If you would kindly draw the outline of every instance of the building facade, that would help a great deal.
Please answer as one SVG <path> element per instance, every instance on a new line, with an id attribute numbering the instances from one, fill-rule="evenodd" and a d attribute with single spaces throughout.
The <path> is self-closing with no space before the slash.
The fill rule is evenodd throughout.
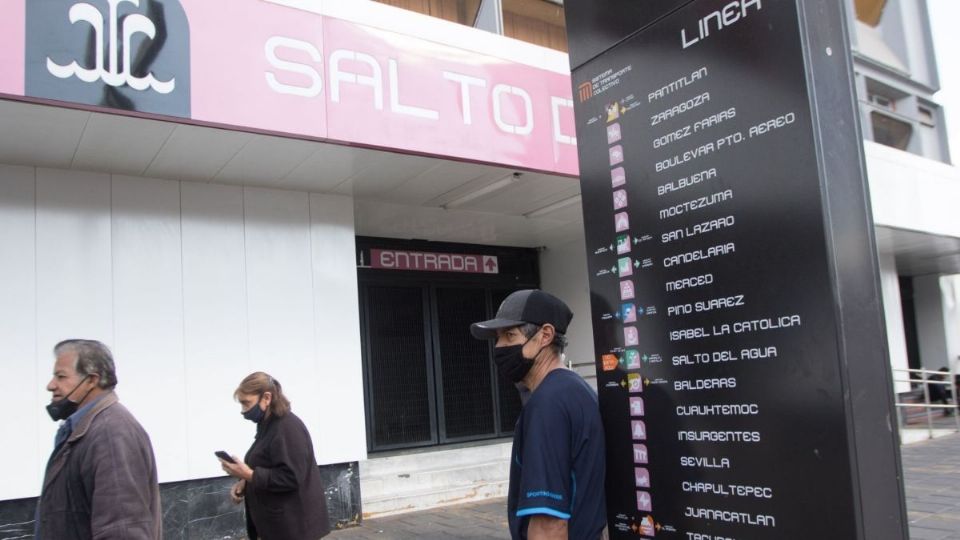
<path id="1" fill-rule="evenodd" d="M 3 364 L 14 381 L 11 399 L 24 409 L 0 422 L 18 440 L 0 451 L 11 467 L 0 488 L 0 528 L 9 533 L 32 533 L 33 508 L 56 427 L 44 414 L 54 343 L 73 336 L 100 339 L 113 347 L 118 366 L 119 396 L 150 432 L 157 455 L 170 539 L 234 535 L 244 525 L 212 451 L 244 452 L 254 435 L 231 395 L 247 373 L 262 369 L 280 380 L 313 435 L 334 519 L 345 525 L 369 515 L 505 493 L 508 439 L 520 404 L 513 388 L 496 377 L 487 345 L 469 338 L 468 323 L 491 316 L 503 296 L 518 288 L 541 287 L 564 298 L 576 314 L 569 332 L 568 363 L 589 380 L 595 372 L 569 71 L 563 34 L 562 2 L 538 0 L 399 0 L 382 3 L 350 0 L 47 0 L 17 0 L 5 6 L 0 51 L 0 332 L 9 348 Z M 960 224 L 951 208 L 960 198 L 960 174 L 950 163 L 941 109 L 932 96 L 939 86 L 924 1 L 848 2 L 883 287 L 891 365 L 939 368 L 960 356 Z"/>
<path id="2" fill-rule="evenodd" d="M 957 307 L 960 300 L 960 223 L 950 210 L 957 198 L 960 176 L 951 161 L 943 111 L 933 96 L 940 87 L 926 2 L 909 0 L 859 0 L 848 3 L 858 98 L 877 237 L 891 365 L 894 370 L 911 368 L 935 370 L 946 366 L 956 372 L 960 358 L 960 320 Z M 906 372 L 895 371 L 896 389 L 901 393 L 910 390 Z"/>

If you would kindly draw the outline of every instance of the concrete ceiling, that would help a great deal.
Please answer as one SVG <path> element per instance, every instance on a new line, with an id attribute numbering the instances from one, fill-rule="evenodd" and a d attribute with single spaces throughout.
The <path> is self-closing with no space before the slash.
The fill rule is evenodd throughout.
<path id="1" fill-rule="evenodd" d="M 101 172 L 196 182 L 206 182 L 349 195 L 354 198 L 357 235 L 530 247 L 551 247 L 584 237 L 578 179 L 495 166 L 381 151 L 372 149 L 63 108 L 0 99 L 0 163 Z M 894 253 L 900 275 L 960 274 L 960 239 L 886 227 L 877 227 L 878 249 Z M 517 182 L 447 210 L 448 203 L 517 173 L 522 173 Z M 534 217 L 526 215 L 565 200 L 572 203 Z"/>
<path id="2" fill-rule="evenodd" d="M 381 151 L 372 149 L 79 110 L 0 99 L 0 163 L 90 171 L 196 182 L 206 182 L 349 195 L 355 199 L 357 234 L 364 235 L 534 247 L 545 246 L 582 237 L 582 219 L 579 201 L 579 180 L 568 177 L 523 171 L 502 167 Z M 521 172 L 517 182 L 447 210 L 443 206 L 509 176 Z M 524 215 L 568 199 L 573 203 L 532 218 Z"/>
<path id="3" fill-rule="evenodd" d="M 960 238 L 941 236 L 925 233 L 885 227 L 876 227 L 876 238 L 879 249 L 883 252 L 890 252 L 894 254 L 898 274 L 904 276 L 945 275 L 960 274 Z"/>

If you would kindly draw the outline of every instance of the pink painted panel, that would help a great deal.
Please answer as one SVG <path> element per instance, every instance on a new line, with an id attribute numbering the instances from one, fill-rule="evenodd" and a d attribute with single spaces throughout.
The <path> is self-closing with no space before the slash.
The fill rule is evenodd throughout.
<path id="1" fill-rule="evenodd" d="M 313 83 L 308 67 L 322 75 L 322 16 L 254 0 L 231 0 L 224 2 L 205 0 L 181 0 L 190 23 L 192 95 L 192 117 L 197 120 L 314 137 L 327 137 L 323 94 L 313 97 L 279 92 L 271 88 L 267 78 L 271 73 L 277 82 L 273 85 L 289 92 L 296 87 L 306 94 Z M 276 62 L 295 62 L 302 66 L 300 73 L 277 69 L 268 62 L 267 46 L 271 44 Z M 280 37 L 295 36 L 299 41 L 296 48 Z"/>
<path id="2" fill-rule="evenodd" d="M 570 80 L 567 76 L 412 37 L 327 18 L 324 33 L 328 64 L 327 96 L 329 136 L 336 139 L 380 146 L 572 174 L 578 173 L 573 120 Z"/>
<path id="3" fill-rule="evenodd" d="M 25 0 L 7 0 L 3 6 L 3 12 L 0 18 L 0 93 L 22 96 L 24 92 L 25 26 Z"/>
<path id="4" fill-rule="evenodd" d="M 569 76 L 418 38 L 365 26 L 259 0 L 180 0 L 189 24 L 190 78 L 190 117 L 195 120 L 227 126 L 284 133 L 294 137 L 322 138 L 357 144 L 574 175 L 578 173 L 573 114 Z M 26 0 L 7 0 L 0 23 L 0 93 L 24 96 Z M 42 86 L 47 93 L 31 97 L 48 98 L 59 95 L 56 79 Z M 84 90 L 73 77 L 64 81 L 75 86 L 62 98 L 68 100 Z M 64 11 L 73 3 L 62 0 Z M 73 51 L 80 58 L 84 51 Z"/>

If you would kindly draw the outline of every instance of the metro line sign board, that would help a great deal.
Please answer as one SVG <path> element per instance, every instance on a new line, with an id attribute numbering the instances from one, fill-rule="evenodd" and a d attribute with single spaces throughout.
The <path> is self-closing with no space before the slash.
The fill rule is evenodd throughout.
<path id="1" fill-rule="evenodd" d="M 575 103 L 598 394 L 606 441 L 606 507 L 610 539 L 798 539 L 903 540 L 909 537 L 890 378 L 877 260 L 864 174 L 843 3 L 835 0 L 565 0 L 574 59 L 573 87 L 584 90 Z"/>
<path id="2" fill-rule="evenodd" d="M 389 270 L 476 273 L 474 274 L 499 274 L 498 256 L 492 255 L 442 253 L 410 251 L 371 249 L 371 268 Z"/>

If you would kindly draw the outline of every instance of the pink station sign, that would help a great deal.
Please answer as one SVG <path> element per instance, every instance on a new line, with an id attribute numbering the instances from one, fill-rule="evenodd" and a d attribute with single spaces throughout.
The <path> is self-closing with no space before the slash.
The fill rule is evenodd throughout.
<path id="1" fill-rule="evenodd" d="M 330 16 L 268 0 L 10 0 L 4 3 L 4 17 L 0 22 L 0 93 L 7 97 L 57 101 L 98 109 L 127 110 L 156 117 L 185 119 L 193 122 L 512 166 L 568 175 L 578 175 L 572 99 L 569 75 Z"/>
<path id="2" fill-rule="evenodd" d="M 370 249 L 371 262 L 370 267 L 376 269 L 445 272 L 455 272 L 485 274 L 499 274 L 498 256 L 492 255 L 441 253 L 399 250 Z"/>

